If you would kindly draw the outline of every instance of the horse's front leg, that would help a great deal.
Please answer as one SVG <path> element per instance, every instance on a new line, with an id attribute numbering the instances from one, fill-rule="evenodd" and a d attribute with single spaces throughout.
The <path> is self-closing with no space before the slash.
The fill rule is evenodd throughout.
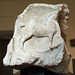
<path id="1" fill-rule="evenodd" d="M 60 46 L 60 44 L 64 43 L 64 42 L 61 36 L 57 34 L 55 35 L 54 35 L 52 43 L 52 48 L 56 48 L 56 47 Z"/>
<path id="2" fill-rule="evenodd" d="M 49 35 L 49 39 L 50 43 L 49 44 L 49 48 L 52 49 L 52 43 L 53 39 L 53 35 L 52 31 Z"/>

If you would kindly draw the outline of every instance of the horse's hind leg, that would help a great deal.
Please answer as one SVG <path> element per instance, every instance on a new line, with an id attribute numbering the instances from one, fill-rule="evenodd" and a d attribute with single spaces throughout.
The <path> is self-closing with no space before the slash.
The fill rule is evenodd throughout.
<path id="1" fill-rule="evenodd" d="M 20 41 L 20 45 L 23 50 L 24 50 L 24 43 L 33 36 L 32 33 L 29 33 L 25 35 L 24 34 L 21 40 Z"/>

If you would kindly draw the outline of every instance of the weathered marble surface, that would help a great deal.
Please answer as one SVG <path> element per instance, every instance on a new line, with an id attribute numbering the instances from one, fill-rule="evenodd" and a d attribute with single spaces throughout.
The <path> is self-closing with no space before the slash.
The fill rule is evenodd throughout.
<path id="1" fill-rule="evenodd" d="M 3 60 L 4 65 L 6 66 L 10 65 L 11 66 L 20 65 L 24 64 L 25 67 L 27 66 L 25 64 L 28 64 L 30 66 L 39 66 L 44 67 L 55 72 L 59 72 L 57 73 L 63 72 L 67 72 L 67 68 L 66 68 L 68 65 L 70 56 L 69 58 L 69 56 L 70 54 L 66 47 L 64 39 L 63 40 L 62 36 L 66 35 L 66 29 L 68 28 L 67 23 L 68 15 L 69 11 L 67 5 L 65 4 L 49 5 L 51 4 L 30 4 L 23 12 L 23 13 L 19 15 L 15 23 L 15 29 L 14 34 L 7 47 L 7 51 L 6 55 Z"/>

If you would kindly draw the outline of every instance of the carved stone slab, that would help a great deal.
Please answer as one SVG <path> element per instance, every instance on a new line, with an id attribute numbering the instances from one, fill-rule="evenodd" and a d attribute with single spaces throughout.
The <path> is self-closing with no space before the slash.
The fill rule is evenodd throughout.
<path id="1" fill-rule="evenodd" d="M 66 69 L 67 65 L 68 67 L 69 59 L 69 53 L 65 44 L 65 42 L 61 35 L 66 35 L 66 29 L 68 28 L 67 23 L 68 15 L 69 11 L 67 5 L 65 4 L 49 5 L 51 4 L 30 4 L 23 12 L 23 13 L 19 15 L 15 23 L 15 27 L 14 34 L 7 47 L 7 51 L 6 55 L 3 60 L 4 65 L 6 66 L 11 65 L 9 66 L 22 65 L 24 64 L 24 67 L 31 66 L 39 66 L 44 67 L 55 72 L 59 72 L 57 73 L 63 72 L 67 72 Z"/>

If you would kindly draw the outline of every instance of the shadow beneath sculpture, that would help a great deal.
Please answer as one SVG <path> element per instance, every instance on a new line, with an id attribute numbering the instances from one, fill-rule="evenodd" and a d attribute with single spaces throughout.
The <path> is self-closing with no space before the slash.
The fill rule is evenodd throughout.
<path id="1" fill-rule="evenodd" d="M 40 67 L 29 67 L 27 68 L 21 69 L 20 71 L 20 75 L 60 75 L 58 74 L 44 68 Z"/>
<path id="2" fill-rule="evenodd" d="M 33 66 L 31 67 L 20 69 L 20 75 L 74 75 L 70 72 L 62 74 L 55 73 L 51 71 L 41 67 L 35 67 Z"/>

